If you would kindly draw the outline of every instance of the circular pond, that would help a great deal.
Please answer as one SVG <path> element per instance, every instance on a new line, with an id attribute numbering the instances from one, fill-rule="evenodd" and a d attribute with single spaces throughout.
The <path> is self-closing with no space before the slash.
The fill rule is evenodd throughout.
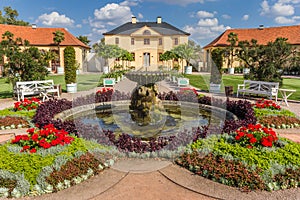
<path id="1" fill-rule="evenodd" d="M 226 118 L 227 119 L 235 119 L 235 116 L 231 113 L 223 109 L 218 108 L 195 103 L 176 101 L 162 101 L 163 106 L 163 110 L 159 110 L 153 109 L 151 112 L 151 122 L 145 126 L 141 126 L 131 119 L 129 109 L 130 101 L 115 101 L 110 102 L 76 108 L 74 112 L 67 111 L 67 113 L 61 113 L 60 116 L 63 120 L 72 119 L 79 121 L 85 124 L 91 124 L 96 125 L 103 130 L 109 130 L 115 133 L 126 133 L 130 135 L 146 139 L 151 137 L 166 136 L 170 136 L 180 131 L 190 130 L 194 127 L 205 126 L 205 125 L 212 126 L 222 126 Z"/>

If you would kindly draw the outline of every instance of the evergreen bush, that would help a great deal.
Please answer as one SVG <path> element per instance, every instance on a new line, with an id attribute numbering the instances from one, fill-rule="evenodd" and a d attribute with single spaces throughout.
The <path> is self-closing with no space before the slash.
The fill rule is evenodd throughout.
<path id="1" fill-rule="evenodd" d="M 69 46 L 64 49 L 64 58 L 65 76 L 65 80 L 66 84 L 76 83 L 76 71 L 77 69 L 75 57 L 75 49 L 73 47 Z"/>

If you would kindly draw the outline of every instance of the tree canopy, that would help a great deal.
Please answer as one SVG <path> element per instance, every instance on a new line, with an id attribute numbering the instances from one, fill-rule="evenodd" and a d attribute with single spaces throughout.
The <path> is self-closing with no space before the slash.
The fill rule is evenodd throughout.
<path id="1" fill-rule="evenodd" d="M 90 41 L 87 36 L 81 36 L 81 35 L 76 38 L 78 39 L 82 42 L 87 45 L 89 45 Z"/>
<path id="2" fill-rule="evenodd" d="M 26 22 L 22 20 L 18 20 L 17 18 L 19 15 L 18 11 L 14 9 L 13 9 L 9 6 L 3 8 L 5 14 L 3 16 L 3 14 L 0 10 L 0 24 L 17 25 L 24 26 L 28 26 L 29 24 L 29 22 Z"/>
<path id="3" fill-rule="evenodd" d="M 292 58 L 291 56 L 295 50 L 292 45 L 287 42 L 288 39 L 279 37 L 274 42 L 270 42 L 266 45 L 259 45 L 256 40 L 251 40 L 251 42 L 245 41 L 240 41 L 238 45 L 239 49 L 237 50 L 237 54 L 238 58 L 245 62 L 246 67 L 250 68 L 250 73 L 244 76 L 247 79 L 265 81 L 280 82 L 278 83 L 282 84 L 282 80 L 281 76 L 285 67 L 290 64 Z"/>
<path id="4" fill-rule="evenodd" d="M 18 38 L 15 39 L 13 34 L 7 31 L 2 35 L 2 40 L 0 43 L 0 56 L 1 62 L 4 67 L 4 74 L 10 81 L 14 85 L 17 80 L 23 81 L 38 80 L 43 80 L 48 75 L 48 71 L 46 68 L 49 56 L 47 52 L 41 52 L 38 48 L 30 46 L 29 41 Z"/>

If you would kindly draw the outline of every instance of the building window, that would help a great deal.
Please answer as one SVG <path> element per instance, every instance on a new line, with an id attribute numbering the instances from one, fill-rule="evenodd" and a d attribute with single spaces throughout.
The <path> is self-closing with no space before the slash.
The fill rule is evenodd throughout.
<path id="1" fill-rule="evenodd" d="M 135 53 L 133 51 L 131 54 L 133 58 L 133 61 L 135 61 Z"/>
<path id="2" fill-rule="evenodd" d="M 149 30 L 145 30 L 143 33 L 143 35 L 151 35 L 151 32 Z"/>
<path id="3" fill-rule="evenodd" d="M 134 38 L 131 38 L 131 45 L 134 45 L 135 41 Z"/>
<path id="4" fill-rule="evenodd" d="M 159 45 L 162 45 L 162 38 L 159 38 Z"/>
<path id="5" fill-rule="evenodd" d="M 119 43 L 119 38 L 117 36 L 115 39 L 115 44 L 118 45 Z"/>
<path id="6" fill-rule="evenodd" d="M 145 38 L 144 41 L 144 45 L 150 45 L 150 39 L 149 38 Z"/>
<path id="7" fill-rule="evenodd" d="M 178 45 L 178 38 L 174 38 L 174 45 Z"/>

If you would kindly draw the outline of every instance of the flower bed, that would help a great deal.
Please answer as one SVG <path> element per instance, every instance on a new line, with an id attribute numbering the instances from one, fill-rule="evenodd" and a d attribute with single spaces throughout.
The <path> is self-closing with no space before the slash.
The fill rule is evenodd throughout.
<path id="1" fill-rule="evenodd" d="M 41 103 L 42 102 L 38 99 L 33 97 L 33 98 L 30 99 L 26 98 L 25 97 L 23 101 L 19 101 L 15 103 L 14 102 L 14 107 L 15 111 L 28 111 L 37 109 L 38 107 Z"/>
<path id="2" fill-rule="evenodd" d="M 0 117 L 0 129 L 2 130 L 9 129 L 24 128 L 28 128 L 30 127 L 30 123 L 28 121 L 22 117 L 10 116 L 6 116 L 4 117 Z"/>
<path id="3" fill-rule="evenodd" d="M 300 144 L 282 138 L 274 139 L 271 131 L 269 135 L 272 135 L 272 145 L 265 143 L 262 138 L 259 143 L 251 148 L 248 147 L 249 142 L 248 138 L 245 143 L 240 141 L 241 138 L 235 138 L 239 133 L 239 129 L 236 134 L 212 135 L 206 138 L 207 139 L 198 140 L 189 146 L 185 153 L 180 156 L 176 162 L 180 165 L 200 175 L 223 184 L 241 188 L 243 191 L 256 190 L 276 190 L 297 187 L 300 180 L 299 174 L 300 164 Z"/>
<path id="4" fill-rule="evenodd" d="M 253 108 L 256 116 L 261 124 L 267 127 L 278 128 L 276 129 L 285 128 L 298 128 L 300 125 L 300 119 L 292 112 L 288 110 L 282 108 L 274 102 L 271 100 L 267 100 L 261 99 L 263 100 L 258 100 L 254 105 L 253 103 Z"/>
<path id="5" fill-rule="evenodd" d="M 0 146 L 0 180 L 1 182 L 0 197 L 16 197 L 36 195 L 40 195 L 45 193 L 49 193 L 64 189 L 81 182 L 98 173 L 113 163 L 112 160 L 100 160 L 95 158 L 94 155 L 100 153 L 99 156 L 103 158 L 108 157 L 100 152 L 107 152 L 109 148 L 87 140 L 70 135 L 63 130 L 58 130 L 51 125 L 47 125 L 42 129 L 28 129 L 28 135 L 17 136 L 9 143 Z M 87 152 L 94 152 L 93 154 Z"/>

